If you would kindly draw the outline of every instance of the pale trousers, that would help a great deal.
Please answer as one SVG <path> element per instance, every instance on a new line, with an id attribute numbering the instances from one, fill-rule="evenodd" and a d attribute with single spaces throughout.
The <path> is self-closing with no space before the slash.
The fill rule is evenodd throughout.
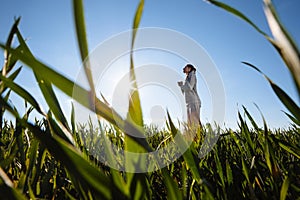
<path id="1" fill-rule="evenodd" d="M 197 125 L 201 125 L 200 118 L 200 103 L 189 103 L 191 104 L 187 104 L 187 111 L 188 123 L 190 124 Z"/>

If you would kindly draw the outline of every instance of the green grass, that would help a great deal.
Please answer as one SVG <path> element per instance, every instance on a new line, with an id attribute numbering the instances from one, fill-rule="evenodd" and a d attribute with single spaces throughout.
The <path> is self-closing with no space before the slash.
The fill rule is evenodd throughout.
<path id="1" fill-rule="evenodd" d="M 72 149 L 65 143 L 52 143 L 57 149 L 45 149 L 45 141 L 37 139 L 33 133 L 22 128 L 15 124 L 5 121 L 1 136 L 1 160 L 0 165 L 8 177 L 7 181 L 13 184 L 12 189 L 1 175 L 1 194 L 12 195 L 13 191 L 28 198 L 76 198 L 91 199 L 106 198 L 134 198 L 138 195 L 143 198 L 154 199 L 163 199 L 167 196 L 188 199 L 205 199 L 209 197 L 220 199 L 239 199 L 248 198 L 253 199 L 278 198 L 282 196 L 292 199 L 297 199 L 300 188 L 300 176 L 298 172 L 300 168 L 299 160 L 300 156 L 299 152 L 300 130 L 295 125 L 285 130 L 273 130 L 256 128 L 246 123 L 246 118 L 241 118 L 239 122 L 240 129 L 234 131 L 229 129 L 223 130 L 221 136 L 211 152 L 199 160 L 196 153 L 200 148 L 202 140 L 195 140 L 190 147 L 201 179 L 197 181 L 186 161 L 186 157 L 182 156 L 172 164 L 158 171 L 140 174 L 133 174 L 132 179 L 136 180 L 143 176 L 143 189 L 139 193 L 131 188 L 136 187 L 134 181 L 127 185 L 127 174 L 107 167 L 100 161 L 107 158 L 96 157 L 105 150 L 105 137 L 120 148 L 124 148 L 124 137 L 117 134 L 117 130 L 110 126 L 95 127 L 90 123 L 86 125 L 78 125 L 74 136 L 76 145 L 82 153 L 76 152 L 79 162 L 73 161 L 67 156 L 74 156 L 75 152 L 69 153 L 61 147 Z M 153 131 L 156 135 L 148 139 L 149 145 L 155 148 L 166 138 L 172 134 L 169 130 L 162 130 L 159 134 L 155 128 L 147 128 L 149 132 Z M 43 135 L 50 131 L 46 121 L 36 122 L 39 128 L 43 130 Z M 83 170 L 93 170 L 100 175 L 93 177 L 84 174 Z M 210 128 L 204 126 L 202 134 L 209 134 Z M 93 185 L 91 180 L 81 180 L 81 176 L 85 179 L 100 179 Z M 67 162 L 73 162 L 72 168 L 78 168 L 78 170 L 69 168 Z M 98 181 L 104 181 L 105 186 Z M 57 156 L 58 152 L 64 156 Z M 169 159 L 167 154 L 165 160 Z"/>
<path id="2" fill-rule="evenodd" d="M 114 113 L 113 109 L 96 97 L 88 60 L 86 60 L 84 68 L 91 89 L 85 89 L 38 60 L 31 52 L 18 28 L 21 19 L 17 19 L 11 29 L 6 43 L 0 45 L 5 52 L 6 61 L 1 70 L 0 81 L 0 199 L 167 199 L 299 199 L 300 187 L 300 127 L 299 104 L 292 99 L 277 85 L 251 63 L 243 62 L 263 75 L 279 99 L 288 110 L 287 115 L 291 120 L 290 128 L 270 130 L 264 118 L 261 128 L 244 106 L 238 114 L 238 130 L 220 129 L 221 135 L 213 149 L 202 158 L 197 157 L 204 139 L 212 133 L 211 125 L 206 123 L 194 138 L 186 138 L 185 135 L 179 137 L 184 147 L 186 139 L 192 142 L 186 152 L 175 161 L 163 168 L 152 172 L 140 173 L 129 173 L 130 169 L 142 169 L 153 160 L 131 158 L 121 151 L 148 152 L 169 145 L 175 138 L 177 131 L 169 115 L 166 129 L 161 130 L 144 125 L 138 90 L 132 93 L 126 121 Z M 210 0 L 213 4 L 222 8 L 246 21 L 268 40 L 278 51 L 291 73 L 300 98 L 300 86 L 297 74 L 299 69 L 299 50 L 280 22 L 272 5 L 267 0 L 265 9 L 267 20 L 277 19 L 270 24 L 271 30 L 280 27 L 279 35 L 268 36 L 247 17 L 235 9 L 218 1 Z M 71 98 L 74 87 L 83 95 L 75 97 L 76 101 L 91 110 L 107 122 L 77 124 L 73 108 L 71 116 L 64 116 L 53 85 Z M 32 70 L 42 92 L 43 96 L 49 107 L 49 111 L 43 111 L 36 99 L 24 88 L 14 81 L 21 72 L 20 62 Z M 85 29 L 83 1 L 73 0 L 74 16 L 79 47 L 82 61 L 88 54 L 88 47 Z M 144 7 L 144 1 L 140 1 L 133 22 L 132 49 Z M 12 92 L 24 99 L 26 112 L 22 115 L 9 99 Z M 137 88 L 135 80 L 134 61 L 131 55 L 130 71 L 133 88 Z M 103 160 L 113 162 L 117 167 L 126 162 L 124 171 L 119 171 L 104 164 Z M 167 154 L 160 155 L 166 162 L 174 158 L 176 151 L 171 148 Z M 34 110 L 42 116 L 34 122 L 27 121 Z M 15 121 L 8 121 L 3 117 L 5 112 L 9 112 L 15 117 Z M 153 135 L 146 138 L 132 137 L 129 133 L 130 129 L 140 136 Z M 15 38 L 19 45 L 15 49 L 11 45 Z M 111 148 L 109 141 L 118 148 Z"/>

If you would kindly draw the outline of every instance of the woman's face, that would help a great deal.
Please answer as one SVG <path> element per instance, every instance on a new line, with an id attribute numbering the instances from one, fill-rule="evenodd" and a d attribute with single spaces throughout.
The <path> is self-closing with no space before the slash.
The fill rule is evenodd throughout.
<path id="1" fill-rule="evenodd" d="M 183 73 L 189 73 L 191 70 L 192 69 L 186 66 L 183 68 Z"/>

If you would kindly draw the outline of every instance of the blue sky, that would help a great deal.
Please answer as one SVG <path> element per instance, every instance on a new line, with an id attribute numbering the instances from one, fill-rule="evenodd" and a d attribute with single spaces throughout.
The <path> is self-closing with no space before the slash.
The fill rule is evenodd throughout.
<path id="1" fill-rule="evenodd" d="M 223 80 L 226 97 L 226 104 L 225 127 L 237 127 L 237 111 L 241 109 L 242 105 L 246 106 L 261 126 L 262 122 L 259 113 L 253 103 L 258 104 L 270 127 L 287 127 L 290 122 L 281 110 L 286 110 L 277 98 L 264 78 L 254 70 L 242 65 L 240 61 L 247 61 L 257 66 L 292 97 L 296 100 L 296 92 L 288 71 L 277 53 L 269 43 L 249 25 L 228 13 L 201 0 L 171 1 L 146 0 L 140 27 L 156 27 L 172 29 L 186 35 L 194 40 L 204 48 L 215 64 Z M 81 64 L 73 20 L 72 1 L 28 0 L 29 1 L 15 0 L 5 1 L 1 0 L 0 25 L 0 42 L 5 42 L 15 17 L 21 16 L 20 29 L 28 44 L 35 56 L 55 69 L 74 80 L 78 73 Z M 84 2 L 89 49 L 93 50 L 101 43 L 112 36 L 130 29 L 132 25 L 135 10 L 138 4 L 138 0 L 127 0 L 121 1 L 109 0 L 103 1 L 92 0 Z M 298 44 L 300 44 L 300 28 L 298 24 L 300 2 L 296 0 L 289 0 L 285 1 L 275 0 L 274 2 L 283 23 Z M 265 32 L 270 33 L 265 19 L 261 0 L 225 0 L 221 2 L 227 3 L 243 12 Z M 29 90 L 37 99 L 41 99 L 33 76 L 28 68 L 23 68 L 21 75 L 17 78 L 17 82 Z M 204 122 L 208 122 L 211 115 L 209 94 L 199 81 L 198 89 L 202 100 L 202 111 L 201 116 Z M 60 99 L 67 115 L 69 115 L 70 102 L 59 92 Z M 182 66 L 182 60 L 174 64 L 174 70 L 181 72 Z M 15 105 L 23 105 L 21 100 L 13 95 Z M 149 110 L 146 103 L 145 108 L 145 116 L 149 115 Z M 121 69 L 123 70 L 129 69 L 129 64 Z M 1 57 L 0 62 L 3 63 L 3 57 Z"/>

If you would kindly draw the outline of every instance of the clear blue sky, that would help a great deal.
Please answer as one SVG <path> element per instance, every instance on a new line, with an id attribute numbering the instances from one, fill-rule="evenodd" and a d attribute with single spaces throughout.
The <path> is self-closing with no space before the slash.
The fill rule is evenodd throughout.
<path id="1" fill-rule="evenodd" d="M 226 94 L 226 110 L 225 123 L 226 127 L 237 127 L 237 112 L 244 104 L 253 115 L 260 125 L 263 125 L 260 116 L 253 103 L 257 104 L 262 111 L 270 127 L 287 127 L 289 121 L 281 110 L 286 110 L 277 98 L 264 78 L 252 69 L 242 65 L 240 61 L 247 61 L 256 65 L 292 97 L 296 100 L 296 93 L 289 73 L 275 50 L 265 39 L 246 23 L 226 12 L 201 0 L 170 1 L 146 0 L 140 27 L 158 27 L 172 29 L 187 35 L 201 45 L 208 53 L 216 65 L 223 80 Z M 80 65 L 80 59 L 73 20 L 72 1 L 46 0 L 42 1 L 36 0 L 13 0 L 7 1 L 1 0 L 0 25 L 0 42 L 5 42 L 15 17 L 21 16 L 20 29 L 28 44 L 36 57 L 72 79 L 77 76 Z M 138 0 L 125 0 L 121 1 L 109 0 L 103 1 L 92 0 L 84 2 L 89 49 L 93 50 L 102 42 L 111 36 L 127 30 L 131 28 L 135 10 L 138 4 Z M 282 21 L 297 43 L 300 44 L 300 34 L 299 17 L 300 0 L 275 0 L 274 2 Z M 265 19 L 261 0 L 225 0 L 221 2 L 227 3 L 243 12 L 265 32 L 270 33 Z M 38 100 L 39 93 L 30 70 L 24 68 L 17 82 L 31 91 Z M 201 93 L 201 85 L 199 91 L 203 103 L 201 116 L 204 122 L 208 121 L 211 112 L 208 108 L 209 100 L 207 96 Z M 59 95 L 66 113 L 69 116 L 69 102 L 63 95 Z M 19 105 L 24 105 L 19 99 L 14 97 L 14 104 Z M 178 65 L 173 67 L 180 72 L 182 67 Z M 3 56 L 0 60 L 3 64 Z"/>

